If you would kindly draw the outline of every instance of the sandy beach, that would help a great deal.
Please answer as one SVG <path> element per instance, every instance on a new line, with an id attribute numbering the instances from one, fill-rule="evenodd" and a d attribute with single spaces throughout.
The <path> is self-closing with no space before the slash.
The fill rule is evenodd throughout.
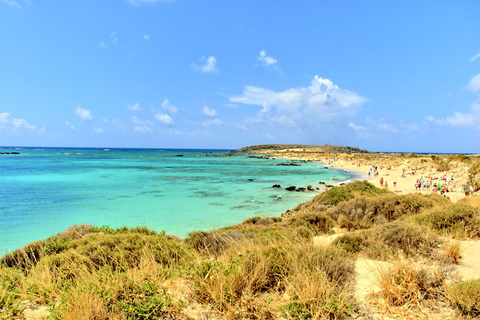
<path id="1" fill-rule="evenodd" d="M 445 197 L 449 198 L 452 202 L 456 202 L 466 196 L 461 187 L 468 184 L 469 177 L 468 170 L 470 163 L 459 161 L 450 161 L 447 170 L 438 171 L 438 166 L 433 158 L 447 159 L 452 155 L 430 155 L 416 155 L 412 156 L 399 154 L 371 153 L 325 153 L 316 148 L 296 149 L 259 150 L 254 153 L 268 154 L 272 157 L 286 159 L 294 159 L 324 162 L 325 166 L 352 171 L 368 176 L 369 182 L 378 187 L 385 188 L 398 194 L 421 193 L 426 194 L 434 192 L 440 194 L 440 191 L 434 191 L 433 185 L 440 183 L 448 187 L 448 192 L 445 192 Z M 415 188 L 416 181 L 423 179 L 424 183 L 429 182 L 430 187 Z M 472 196 L 479 194 L 471 192 Z M 442 179 L 446 176 L 446 182 Z M 374 174 L 376 168 L 377 175 Z"/>

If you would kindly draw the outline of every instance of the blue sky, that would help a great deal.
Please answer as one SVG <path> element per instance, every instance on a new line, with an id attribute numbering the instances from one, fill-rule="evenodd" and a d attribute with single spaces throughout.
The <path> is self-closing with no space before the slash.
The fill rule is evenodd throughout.
<path id="1" fill-rule="evenodd" d="M 177 148 L 219 148 L 232 149 L 255 144 L 284 143 L 348 145 L 375 151 L 480 153 L 480 1 L 468 1 L 185 1 L 125 0 L 109 1 L 75 0 L 66 1 L 0 0 L 0 146 L 122 147 Z"/>

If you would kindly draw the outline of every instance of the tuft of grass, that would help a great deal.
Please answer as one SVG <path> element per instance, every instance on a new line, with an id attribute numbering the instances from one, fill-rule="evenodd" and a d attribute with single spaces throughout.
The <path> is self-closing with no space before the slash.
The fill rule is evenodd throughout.
<path id="1" fill-rule="evenodd" d="M 453 306 L 457 308 L 465 315 L 476 317 L 480 316 L 480 279 L 473 279 L 475 280 L 462 281 L 458 283 L 452 287 L 448 289 L 448 296 Z"/>
<path id="2" fill-rule="evenodd" d="M 445 261 L 446 262 L 450 263 L 457 264 L 461 257 L 461 246 L 459 242 L 454 241 L 449 243 L 444 246 L 443 251 L 443 257 Z"/>

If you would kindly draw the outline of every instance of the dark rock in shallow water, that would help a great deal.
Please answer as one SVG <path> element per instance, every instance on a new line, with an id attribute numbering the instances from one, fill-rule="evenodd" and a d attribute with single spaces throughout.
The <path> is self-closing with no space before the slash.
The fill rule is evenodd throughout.
<path id="1" fill-rule="evenodd" d="M 315 189 L 310 185 L 308 185 L 307 188 L 307 190 L 312 191 Z"/>
<path id="2" fill-rule="evenodd" d="M 299 192 L 303 192 L 306 191 L 306 188 L 302 187 L 300 187 L 295 190 L 295 191 Z"/>
<path id="3" fill-rule="evenodd" d="M 280 188 L 282 187 L 278 184 L 275 184 L 271 187 L 276 188 Z"/>
<path id="4" fill-rule="evenodd" d="M 285 190 L 289 191 L 293 191 L 297 188 L 294 186 L 288 186 L 290 187 L 285 188 Z"/>
<path id="5" fill-rule="evenodd" d="M 319 184 L 323 184 L 324 185 L 326 183 L 321 181 L 320 180 Z"/>
<path id="6" fill-rule="evenodd" d="M 185 155 L 182 154 L 178 154 L 180 155 L 175 155 L 175 157 L 183 157 Z"/>
<path id="7" fill-rule="evenodd" d="M 275 165 L 279 166 L 301 166 L 300 164 L 296 163 L 279 163 Z"/>

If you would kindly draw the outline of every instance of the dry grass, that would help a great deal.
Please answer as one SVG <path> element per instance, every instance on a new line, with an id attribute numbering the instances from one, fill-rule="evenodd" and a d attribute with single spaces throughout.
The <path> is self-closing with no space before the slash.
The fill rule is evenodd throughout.
<path id="1" fill-rule="evenodd" d="M 332 248 L 321 248 L 315 247 L 309 242 L 290 242 L 286 239 L 281 240 L 273 239 L 267 246 L 254 240 L 238 242 L 215 261 L 204 261 L 200 266 L 195 276 L 195 293 L 198 301 L 215 305 L 225 315 L 234 315 L 243 318 L 269 318 L 266 313 L 261 316 L 257 312 L 268 310 L 268 315 L 277 315 L 281 313 L 292 318 L 306 317 L 315 319 L 334 315 L 338 316 L 349 309 L 350 304 L 346 298 L 348 286 L 352 278 L 353 262 L 343 251 Z M 278 303 L 269 306 L 264 299 L 265 295 L 277 297 L 278 301 L 285 294 L 291 298 L 283 306 Z M 249 301 L 249 306 L 245 305 L 245 301 Z"/>
<path id="2" fill-rule="evenodd" d="M 430 268 L 419 266 L 406 261 L 397 261 L 393 266 L 385 270 L 379 272 L 377 280 L 381 289 L 379 295 L 382 299 L 374 301 L 376 305 L 391 314 L 407 316 L 422 310 L 422 305 L 428 301 L 435 301 L 444 297 L 446 290 L 445 279 L 448 275 L 447 269 L 437 268 Z"/>
<path id="3" fill-rule="evenodd" d="M 461 246 L 460 242 L 454 241 L 453 241 L 444 245 L 443 252 L 443 260 L 448 263 L 458 264 L 459 259 L 460 261 L 461 255 Z"/>

